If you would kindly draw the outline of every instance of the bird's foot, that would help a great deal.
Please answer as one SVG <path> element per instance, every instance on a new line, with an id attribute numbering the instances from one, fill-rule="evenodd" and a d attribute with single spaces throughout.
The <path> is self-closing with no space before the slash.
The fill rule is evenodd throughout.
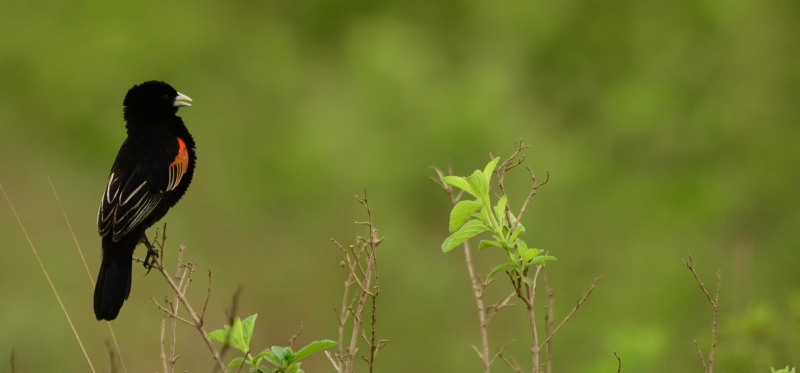
<path id="1" fill-rule="evenodd" d="M 152 268 L 158 264 L 159 251 L 155 246 L 151 245 L 147 245 L 147 254 L 143 262 L 143 266 L 147 269 L 145 276 L 149 273 Z"/>

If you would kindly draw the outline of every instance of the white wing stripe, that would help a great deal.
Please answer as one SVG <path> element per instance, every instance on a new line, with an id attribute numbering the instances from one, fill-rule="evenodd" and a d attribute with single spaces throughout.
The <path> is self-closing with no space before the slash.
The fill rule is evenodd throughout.
<path id="1" fill-rule="evenodd" d="M 110 195 L 111 190 L 113 186 L 113 185 L 116 181 L 114 178 L 114 173 L 111 173 L 108 183 L 105 195 L 106 195 L 106 201 L 110 204 L 112 203 L 112 199 L 115 199 L 120 188 L 116 188 L 113 196 Z"/>
<path id="2" fill-rule="evenodd" d="M 148 180 L 144 180 L 134 191 L 133 190 L 130 194 L 124 201 L 120 203 L 120 205 L 124 205 L 128 203 L 133 196 L 134 196 L 146 185 L 147 181 Z M 122 196 L 119 197 L 122 198 Z"/>

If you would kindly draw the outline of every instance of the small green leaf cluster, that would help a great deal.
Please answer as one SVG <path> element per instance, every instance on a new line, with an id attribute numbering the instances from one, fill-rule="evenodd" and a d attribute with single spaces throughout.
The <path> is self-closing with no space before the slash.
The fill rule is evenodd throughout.
<path id="1" fill-rule="evenodd" d="M 481 233 L 490 232 L 493 239 L 480 241 L 479 248 L 481 250 L 491 247 L 501 248 L 507 254 L 508 262 L 497 265 L 488 274 L 489 278 L 502 271 L 513 271 L 526 282 L 532 281 L 524 275 L 528 267 L 557 259 L 552 256 L 543 254 L 541 250 L 529 247 L 525 241 L 519 238 L 520 234 L 525 232 L 525 227 L 510 211 L 507 194 L 500 196 L 496 204 L 492 204 L 490 193 L 491 179 L 500 157 L 491 160 L 483 170 L 476 170 L 469 177 L 451 176 L 444 176 L 441 181 L 462 190 L 474 198 L 457 202 L 450 213 L 449 228 L 450 234 L 442 243 L 442 252 L 447 252 Z"/>
<path id="2" fill-rule="evenodd" d="M 795 368 L 791 368 L 791 371 L 788 366 L 788 365 L 783 369 L 777 370 L 777 371 L 772 368 L 771 367 L 771 372 L 774 373 L 795 373 Z"/>
<path id="3" fill-rule="evenodd" d="M 248 367 L 250 372 L 263 373 L 301 373 L 305 372 L 300 368 L 300 360 L 315 352 L 335 346 L 336 342 L 329 340 L 323 340 L 313 341 L 296 352 L 289 347 L 273 346 L 255 355 L 251 355 L 250 343 L 257 314 L 253 314 L 242 321 L 238 316 L 234 318 L 232 325 L 226 325 L 221 329 L 215 330 L 208 334 L 210 338 L 226 344 L 244 353 L 244 357 L 234 358 L 227 366 L 228 372 L 236 372 L 243 366 Z M 260 365 L 264 361 L 268 362 L 272 367 Z"/>

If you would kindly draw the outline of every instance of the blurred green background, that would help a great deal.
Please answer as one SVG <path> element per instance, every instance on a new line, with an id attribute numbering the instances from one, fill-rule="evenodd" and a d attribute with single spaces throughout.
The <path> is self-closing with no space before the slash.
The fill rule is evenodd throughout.
<path id="1" fill-rule="evenodd" d="M 716 268 L 723 274 L 718 370 L 735 372 L 765 371 L 771 366 L 800 365 L 800 253 L 799 142 L 800 138 L 800 2 L 788 0 L 568 1 L 203 1 L 75 2 L 6 0 L 0 9 L 0 181 L 19 212 L 97 367 L 108 372 L 108 327 L 94 320 L 91 305 L 92 288 L 46 178 L 51 177 L 94 276 L 101 260 L 94 216 L 114 156 L 124 138 L 121 103 L 127 88 L 146 80 L 163 79 L 194 99 L 194 106 L 179 111 L 198 142 L 198 170 L 188 194 L 168 216 L 170 256 L 179 243 L 201 268 L 190 294 L 198 305 L 205 295 L 204 271 L 214 271 L 214 287 L 206 325 L 222 326 L 233 292 L 243 286 L 239 314 L 259 313 L 254 348 L 282 344 L 303 324 L 300 342 L 335 337 L 343 274 L 332 238 L 349 243 L 361 230 L 352 223 L 365 215 L 352 197 L 366 189 L 382 237 L 379 336 L 390 341 L 378 358 L 378 372 L 479 372 L 481 365 L 469 346 L 479 342 L 476 314 L 460 249 L 445 255 L 438 246 L 447 234 L 449 201 L 432 181 L 429 166 L 452 166 L 458 175 L 483 167 L 490 153 L 506 156 L 520 137 L 530 144 L 526 161 L 539 175 L 551 174 L 526 215 L 527 242 L 560 258 L 548 270 L 556 293 L 556 315 L 564 315 L 597 274 L 605 276 L 591 298 L 554 340 L 556 371 L 611 372 L 617 368 L 611 351 L 618 351 L 627 372 L 701 371 L 693 340 L 708 347 L 712 311 L 680 259 L 691 253 L 703 280 L 712 287 Z M 87 364 L 9 208 L 1 207 L 0 224 L 4 264 L 0 276 L 0 350 L 8 363 L 13 349 L 19 371 L 87 371 Z M 132 294 L 114 325 L 129 372 L 158 370 L 160 313 L 149 300 L 169 293 L 160 278 L 136 267 Z M 509 353 L 527 363 L 526 316 L 521 308 L 512 308 L 494 319 L 489 335 L 495 348 L 514 340 Z M 181 327 L 179 369 L 207 372 L 212 363 L 194 330 Z M 529 186 L 526 173 L 512 176 L 511 204 L 519 207 Z M 333 370 L 320 354 L 303 364 L 308 372 Z M 477 254 L 477 268 L 485 270 L 501 258 L 495 251 Z M 508 284 L 500 280 L 489 300 L 502 296 Z"/>

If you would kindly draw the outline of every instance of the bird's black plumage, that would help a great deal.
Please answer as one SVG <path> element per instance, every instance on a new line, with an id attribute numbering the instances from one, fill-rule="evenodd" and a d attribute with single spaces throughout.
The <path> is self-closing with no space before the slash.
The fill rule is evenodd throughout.
<path id="1" fill-rule="evenodd" d="M 179 93 L 167 83 L 156 81 L 149 81 L 130 88 L 123 102 L 127 136 L 118 153 L 111 170 L 98 212 L 98 229 L 102 239 L 102 261 L 94 293 L 94 309 L 97 320 L 114 320 L 131 290 L 132 255 L 137 244 L 143 239 L 146 229 L 162 218 L 167 212 L 185 193 L 192 179 L 196 158 L 194 141 L 180 117 L 175 114 L 180 106 L 188 106 L 189 98 Z"/>

